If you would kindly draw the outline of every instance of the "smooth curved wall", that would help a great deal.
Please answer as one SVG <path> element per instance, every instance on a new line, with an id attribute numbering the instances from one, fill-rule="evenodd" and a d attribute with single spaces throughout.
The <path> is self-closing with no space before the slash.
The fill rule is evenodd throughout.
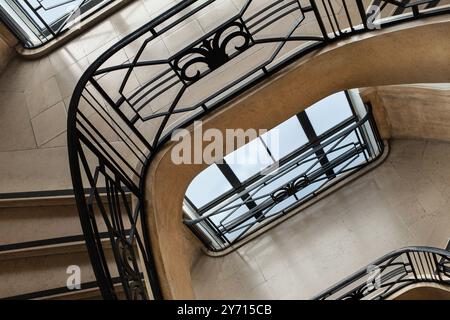
<path id="1" fill-rule="evenodd" d="M 399 292 L 391 297 L 388 298 L 391 300 L 443 300 L 447 301 L 450 300 L 450 287 L 437 284 L 430 283 L 428 284 L 420 284 L 412 286 L 409 286 Z"/>
<path id="2" fill-rule="evenodd" d="M 4 69 L 12 57 L 14 53 L 14 47 L 17 43 L 17 39 L 13 36 L 2 22 L 0 22 L 0 73 Z"/>
<path id="3" fill-rule="evenodd" d="M 421 139 L 445 141 L 450 142 L 450 89 L 443 85 L 439 87 L 413 85 L 409 86 L 387 86 L 371 88 L 362 91 L 363 100 L 372 102 L 374 112 L 374 116 L 377 121 L 380 131 L 384 138 L 415 139 Z"/>
<path id="4" fill-rule="evenodd" d="M 227 128 L 241 128 L 270 129 L 319 100 L 331 94 L 345 89 L 411 83 L 450 82 L 450 18 L 444 16 L 414 22 L 350 38 L 308 55 L 280 73 L 267 80 L 257 87 L 212 113 L 203 119 L 203 129 L 216 128 L 223 131 Z M 146 206 L 154 255 L 165 299 L 190 299 L 195 298 L 192 287 L 190 273 L 191 265 L 200 251 L 200 244 L 183 224 L 181 206 L 186 189 L 192 180 L 207 165 L 174 165 L 171 160 L 171 150 L 175 144 L 169 142 L 156 156 L 149 168 L 146 178 Z"/>

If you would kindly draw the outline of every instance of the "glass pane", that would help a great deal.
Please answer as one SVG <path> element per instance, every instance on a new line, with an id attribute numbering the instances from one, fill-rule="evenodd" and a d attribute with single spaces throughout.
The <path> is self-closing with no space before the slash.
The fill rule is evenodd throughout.
<path id="1" fill-rule="evenodd" d="M 302 146 L 308 142 L 308 140 L 296 116 L 294 116 L 271 130 L 265 134 L 261 135 L 261 138 L 268 147 L 271 153 L 275 160 L 279 160 Z"/>
<path id="2" fill-rule="evenodd" d="M 203 206 L 216 198 L 232 188 L 231 184 L 227 180 L 223 175 L 217 166 L 215 164 L 210 166 L 196 176 L 189 186 L 186 192 L 186 195 L 193 204 L 198 208 Z"/>
<path id="3" fill-rule="evenodd" d="M 29 0 L 29 3 L 34 7 L 32 8 L 38 9 L 38 12 L 45 21 L 50 25 L 59 19 L 70 13 L 70 12 L 75 9 L 84 2 L 82 0 L 48 1 L 50 0 L 45 1 Z M 25 3 L 24 6 L 31 14 L 31 11 L 28 6 Z"/>
<path id="4" fill-rule="evenodd" d="M 328 180 L 326 176 L 322 175 L 314 182 L 310 184 L 296 193 L 296 195 L 300 201 L 304 201 L 306 198 L 310 197 L 313 192 L 315 192 L 323 186 Z"/>
<path id="5" fill-rule="evenodd" d="M 310 120 L 317 135 L 320 135 L 353 115 L 348 101 L 344 92 L 340 92 L 321 100 L 305 110 Z"/>
<path id="6" fill-rule="evenodd" d="M 274 176 L 270 178 L 270 182 L 266 186 L 258 188 L 251 192 L 251 193 L 257 204 L 263 203 L 265 201 L 270 197 L 270 194 L 274 192 L 280 188 L 285 186 L 289 182 L 301 176 L 305 171 L 312 163 L 308 163 L 306 164 L 301 164 L 297 166 L 289 166 L 289 169 L 285 170 Z"/>
<path id="7" fill-rule="evenodd" d="M 235 219 L 248 212 L 248 208 L 241 199 L 238 199 L 225 206 L 220 210 L 221 212 L 211 216 L 210 218 L 213 223 L 217 226 L 225 226 L 230 223 Z M 211 210 L 208 214 L 212 212 L 218 212 L 215 210 Z"/>
<path id="8" fill-rule="evenodd" d="M 226 156 L 224 159 L 233 171 L 240 181 L 244 181 L 268 167 L 274 163 L 272 159 L 268 153 L 264 145 L 259 138 L 257 138 Z"/>
<path id="9" fill-rule="evenodd" d="M 333 160 L 337 158 L 347 152 L 355 148 L 359 143 L 358 139 L 355 133 L 351 132 L 348 136 L 337 145 L 336 146 L 336 142 L 334 142 L 324 148 L 324 150 L 327 154 L 327 157 L 329 161 Z"/>
<path id="10" fill-rule="evenodd" d="M 350 170 L 366 162 L 364 155 L 364 154 L 361 153 L 349 159 L 343 163 L 338 166 L 335 167 L 335 172 L 338 173 L 341 171 Z"/>
<path id="11" fill-rule="evenodd" d="M 293 204 L 297 201 L 294 196 L 290 196 L 290 197 L 281 202 L 277 204 L 265 213 L 265 217 L 269 218 L 270 216 L 278 214 Z"/>
<path id="12" fill-rule="evenodd" d="M 223 211 L 210 217 L 210 221 L 216 226 L 221 229 L 223 227 L 227 227 L 231 228 L 231 224 L 233 223 L 233 220 L 238 218 L 242 216 L 250 210 L 248 208 L 241 199 L 237 199 L 224 207 Z M 240 227 L 242 226 L 240 224 L 236 230 L 228 232 L 224 231 L 224 234 L 230 242 L 234 240 L 244 231 Z M 255 220 L 254 218 L 250 218 L 241 224 L 247 224 Z M 214 211 L 212 209 L 209 213 Z"/>
<path id="13" fill-rule="evenodd" d="M 16 0 L 3 0 L 0 10 L 7 23 L 25 47 L 30 48 L 36 47 L 45 43 L 53 38 L 53 33 L 58 33 L 72 27 L 81 19 L 95 12 L 101 7 L 114 0 Z M 47 29 L 46 24 L 52 29 L 52 30 Z"/>

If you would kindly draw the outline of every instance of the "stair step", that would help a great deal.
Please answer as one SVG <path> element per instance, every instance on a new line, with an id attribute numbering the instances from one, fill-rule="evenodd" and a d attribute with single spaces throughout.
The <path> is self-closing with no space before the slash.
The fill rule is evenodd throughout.
<path id="1" fill-rule="evenodd" d="M 101 297 L 90 262 L 80 224 L 76 203 L 71 190 L 66 191 L 5 194 L 0 194 L 0 284 L 0 299 L 100 299 Z M 99 224 L 98 228 L 101 233 L 104 250 L 113 278 L 118 275 L 112 250 L 105 225 Z M 66 273 L 70 265 L 78 265 L 81 269 L 82 290 L 71 291 L 66 288 L 66 281 L 70 275 Z M 108 200 L 105 195 L 101 195 L 102 202 L 107 206 Z M 127 223 L 128 217 L 124 217 L 125 227 L 130 227 Z M 95 208 L 96 214 L 100 214 L 99 209 Z M 126 211 L 122 210 L 124 216 Z M 117 282 L 117 286 L 122 286 Z"/>
<path id="2" fill-rule="evenodd" d="M 69 276 L 66 272 L 68 267 L 72 265 L 80 266 L 82 282 L 87 282 L 96 281 L 86 252 L 79 253 L 74 253 L 46 256 L 28 257 L 11 260 L 0 261 L 0 268 L 2 271 L 0 275 L 0 281 L 2 285 L 0 288 L 0 298 L 4 298 L 37 292 L 65 286 Z"/>
<path id="3" fill-rule="evenodd" d="M 66 288 L 68 287 L 63 287 L 47 290 L 14 296 L 3 299 L 4 300 L 102 300 L 102 297 L 96 281 L 92 281 L 94 282 L 85 283 L 80 290 L 70 290 Z M 119 298 L 124 297 L 124 293 L 123 288 L 120 282 L 120 278 L 116 277 L 113 281 L 116 292 Z"/>
<path id="4" fill-rule="evenodd" d="M 76 206 L 75 197 L 72 190 L 57 190 L 53 191 L 43 191 L 16 193 L 0 193 L 0 208 L 15 207 L 38 206 L 63 205 L 72 205 Z M 107 203 L 107 198 L 104 188 L 100 188 L 100 198 L 102 199 L 103 203 Z M 130 197 L 130 193 L 126 196 Z M 85 193 L 88 194 L 88 191 Z"/>
<path id="5" fill-rule="evenodd" d="M 66 197 L 50 199 L 35 198 L 31 199 L 21 199 L 0 200 L 0 251 L 2 246 L 37 241 L 44 241 L 47 239 L 54 239 L 68 237 L 75 235 L 81 235 L 82 231 L 79 219 L 79 214 L 74 200 L 72 195 L 71 199 Z M 107 230 L 103 223 L 99 223 L 98 228 L 100 233 Z M 124 217 L 125 227 L 129 227 L 128 217 Z M 100 215 L 100 210 L 95 206 L 96 215 Z M 105 205 L 107 205 L 107 201 L 106 197 L 101 197 Z M 97 221 L 101 222 L 103 220 L 99 217 Z M 123 216 L 126 209 L 122 208 Z"/>
<path id="6" fill-rule="evenodd" d="M 10 245 L 0 246 L 0 261 L 19 259 L 29 257 L 34 257 L 81 252 L 86 252 L 87 250 L 84 238 L 81 234 L 80 236 L 66 237 L 64 238 L 50 239 L 42 241 L 36 241 Z M 106 233 L 101 234 L 103 246 L 106 248 L 111 246 L 111 245 Z"/>

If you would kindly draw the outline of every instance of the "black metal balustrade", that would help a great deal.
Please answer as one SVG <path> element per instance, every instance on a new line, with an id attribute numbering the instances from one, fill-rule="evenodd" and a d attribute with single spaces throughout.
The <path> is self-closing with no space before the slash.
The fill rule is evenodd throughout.
<path id="1" fill-rule="evenodd" d="M 365 1 L 361 0 L 335 1 L 291 1 L 287 0 L 259 1 L 248 0 L 234 12 L 223 18 L 226 11 L 214 0 L 185 0 L 118 42 L 97 59 L 82 76 L 73 94 L 68 115 L 68 147 L 72 179 L 82 226 L 91 260 L 104 299 L 116 299 L 112 278 L 120 275 L 127 299 L 163 298 L 153 260 L 144 204 L 146 170 L 160 147 L 169 139 L 175 128 L 186 127 L 307 53 L 348 36 L 370 31 L 375 27 L 384 28 L 399 23 L 450 12 L 446 1 L 400 1 L 387 0 Z M 116 266 L 107 265 L 98 231 L 98 224 L 106 224 L 116 260 Z M 108 206 L 100 201 L 99 188 L 106 188 L 109 199 Z M 125 208 L 131 229 L 130 234 L 125 233 L 122 208 Z M 204 16 L 211 8 L 218 16 L 213 22 L 205 22 Z M 375 3 L 381 10 L 381 16 L 373 16 L 370 11 Z M 142 270 L 152 288 L 146 288 L 141 276 Z M 103 221 L 97 221 L 93 212 L 101 212 Z M 124 195 L 130 192 L 134 200 L 131 204 Z"/>
<path id="2" fill-rule="evenodd" d="M 313 299 L 320 300 L 381 300 L 390 297 L 401 290 L 416 284 L 440 284 L 448 287 L 450 284 L 450 251 L 427 247 L 408 247 L 388 254 L 335 285 L 317 296 Z"/>

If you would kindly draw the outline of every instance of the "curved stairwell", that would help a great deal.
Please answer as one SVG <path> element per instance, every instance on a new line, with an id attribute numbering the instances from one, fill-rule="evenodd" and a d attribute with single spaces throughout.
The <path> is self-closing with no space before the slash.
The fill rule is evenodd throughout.
<path id="1" fill-rule="evenodd" d="M 423 39 L 424 34 L 419 34 L 419 29 L 412 28 L 406 37 L 406 30 L 395 32 L 386 37 L 381 36 L 359 41 L 348 46 L 342 44 L 334 50 L 330 49 L 308 58 L 304 63 L 300 62 L 276 78 L 251 92 L 234 103 L 230 103 L 211 116 L 203 119 L 203 129 L 216 128 L 223 130 L 230 128 L 270 128 L 301 111 L 307 106 L 323 97 L 324 92 L 335 92 L 345 88 L 389 84 L 389 80 L 399 83 L 426 82 L 425 77 L 439 77 L 440 71 L 435 70 L 431 76 L 429 70 L 438 64 L 443 68 L 448 68 L 447 57 L 442 56 L 441 65 L 439 55 L 427 61 L 431 64 L 425 65 L 425 49 L 421 54 L 413 55 L 421 58 L 412 63 L 410 55 L 415 49 L 411 48 L 404 51 L 402 57 L 397 51 L 397 46 L 403 39 L 408 38 L 408 42 L 403 42 L 402 46 L 406 48 L 408 43 L 417 48 L 415 44 Z M 167 143 L 152 162 L 145 181 L 150 186 L 146 191 L 146 196 L 149 201 L 147 209 L 150 225 L 157 225 L 152 233 L 154 242 L 158 243 L 155 250 L 160 256 L 160 268 L 167 277 L 163 282 L 172 286 L 173 298 L 193 297 L 190 276 L 190 266 L 196 255 L 191 253 L 186 249 L 195 250 L 195 242 L 190 241 L 183 226 L 177 222 L 181 214 L 178 204 L 182 202 L 186 188 L 199 171 L 204 169 L 206 165 L 176 166 L 171 162 L 171 149 L 176 143 Z M 389 66 L 379 59 L 379 55 L 370 56 L 366 53 L 377 49 L 381 48 L 392 53 Z M 337 59 L 341 56 L 353 57 L 351 61 L 362 68 L 349 69 L 346 60 Z M 181 277 L 176 281 L 168 280 L 175 275 Z M 267 104 L 280 107 L 267 109 Z M 418 67 L 412 71 L 409 63 Z M 338 75 L 332 79 L 324 75 Z M 180 266 L 180 259 L 184 259 L 184 263 Z M 446 82 L 446 76 L 439 81 Z M 170 253 L 177 252 L 176 258 Z M 164 249 L 170 245 L 170 250 Z M 315 75 L 322 75 L 315 79 Z M 408 64 L 402 63 L 409 60 Z M 168 216 L 173 217 L 169 221 Z M 174 234 L 179 235 L 175 239 Z M 396 56 L 392 55 L 395 50 Z M 234 117 L 239 114 L 239 118 Z"/>
<path id="2" fill-rule="evenodd" d="M 172 298 L 194 298 L 190 277 L 190 266 L 202 247 L 182 224 L 181 203 L 188 184 L 205 165 L 174 166 L 169 154 L 174 145 L 168 141 L 173 130 L 180 127 L 191 127 L 193 120 L 202 118 L 204 129 L 215 128 L 223 131 L 227 128 L 271 128 L 329 94 L 349 88 L 420 82 L 450 82 L 448 33 L 450 28 L 447 3 L 435 7 L 430 5 L 433 1 L 417 4 L 406 5 L 391 1 L 383 1 L 386 9 L 379 23 L 380 30 L 373 30 L 366 10 L 371 3 L 358 0 L 344 2 L 338 15 L 323 2 L 311 0 L 306 5 L 293 1 L 286 4 L 289 12 L 279 18 L 289 17 L 292 28 L 300 27 L 298 34 L 292 31 L 274 38 L 257 38 L 261 21 L 251 22 L 271 10 L 269 5 L 247 17 L 245 13 L 253 1 L 248 1 L 239 12 L 209 29 L 202 35 L 194 35 L 181 47 L 170 48 L 172 52 L 162 52 L 158 46 L 159 40 L 170 38 L 176 26 L 186 27 L 216 1 L 185 1 L 147 24 L 115 45 L 90 66 L 78 84 L 71 102 L 68 120 L 68 143 L 72 177 L 77 205 L 92 265 L 103 297 L 107 299 L 117 298 L 109 266 L 105 258 L 105 244 L 99 238 L 98 225 L 105 223 L 126 299 Z M 249 52 L 261 44 L 274 43 L 273 54 L 247 73 L 230 76 L 229 71 L 249 64 Z M 214 56 L 221 50 L 216 40 L 230 27 L 240 29 L 237 34 L 244 39 L 231 55 Z M 181 64 L 202 46 L 209 48 L 201 60 L 207 64 L 193 73 L 187 70 L 193 63 Z M 121 59 L 122 51 L 135 53 L 132 59 Z M 100 197 L 102 187 L 109 200 L 104 204 Z M 223 83 L 213 81 L 218 74 L 229 82 Z M 125 196 L 127 191 L 134 196 L 134 204 Z M 95 207 L 101 215 L 101 219 L 95 218 Z M 126 233 L 125 220 L 132 230 Z M 263 54 L 263 49 L 252 54 Z M 170 91 L 178 86 L 179 92 Z M 289 46 L 296 41 L 302 44 Z"/>

